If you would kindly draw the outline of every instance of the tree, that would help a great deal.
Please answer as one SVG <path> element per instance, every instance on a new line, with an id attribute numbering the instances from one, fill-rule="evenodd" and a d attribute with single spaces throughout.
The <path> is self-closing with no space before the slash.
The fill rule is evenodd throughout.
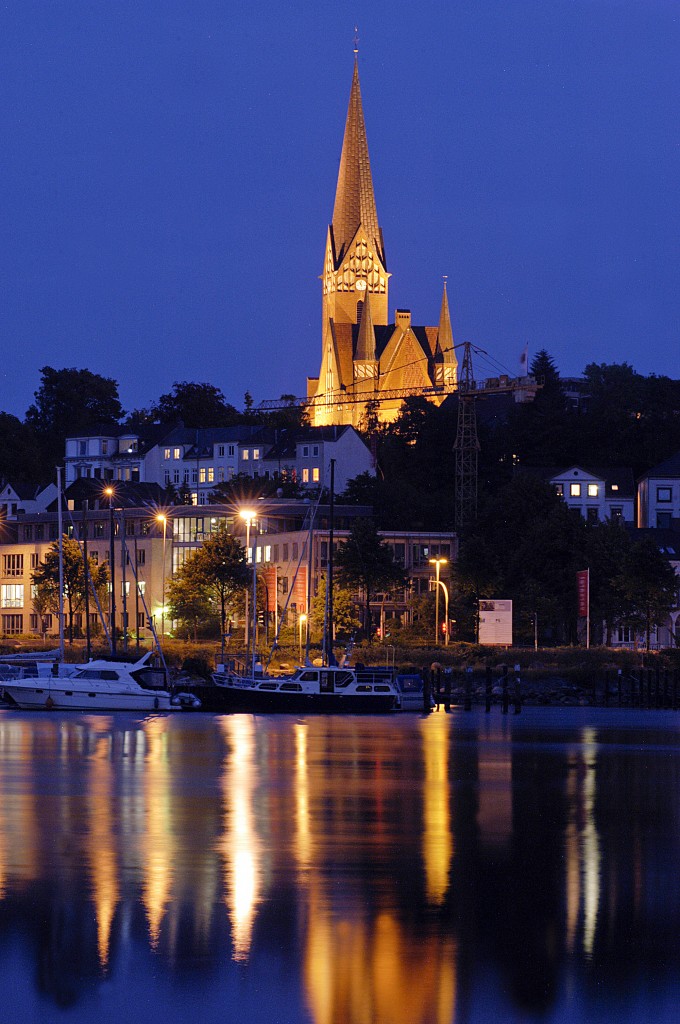
<path id="1" fill-rule="evenodd" d="M 207 594 L 219 603 L 220 613 L 221 635 L 225 634 L 227 608 L 236 596 L 249 583 L 249 572 L 245 550 L 238 540 L 227 532 L 226 524 L 219 523 L 215 532 L 206 539 L 200 549 L 192 557 L 195 561 L 194 569 L 202 579 Z"/>
<path id="2" fill-rule="evenodd" d="M 36 485 L 41 482 L 39 476 L 36 476 L 36 467 L 39 462 L 39 452 L 34 432 L 13 415 L 2 412 L 0 416 L 0 480 L 16 484 L 30 483 Z"/>
<path id="3" fill-rule="evenodd" d="M 152 410 L 156 417 L 165 422 L 182 421 L 186 427 L 192 428 L 230 426 L 239 422 L 240 416 L 235 407 L 228 403 L 220 389 L 210 383 L 193 383 L 185 382 L 175 382 L 170 393 L 162 395 Z"/>
<path id="4" fill-rule="evenodd" d="M 361 626 L 361 622 L 357 616 L 356 609 L 350 590 L 340 587 L 334 580 L 333 591 L 333 605 L 335 633 L 337 639 L 342 642 L 349 640 Z M 326 575 L 322 574 L 319 583 L 318 591 L 311 604 L 310 623 L 319 640 L 322 636 L 325 617 L 326 595 Z"/>
<path id="5" fill-rule="evenodd" d="M 372 635 L 371 602 L 372 596 L 381 589 L 387 590 L 406 585 L 406 577 L 402 567 L 395 561 L 392 549 L 380 537 L 373 519 L 361 518 L 355 520 L 346 542 L 339 547 L 336 556 L 338 582 L 347 586 L 360 589 L 364 595 L 363 612 L 363 628 L 366 638 L 370 642 Z"/>
<path id="6" fill-rule="evenodd" d="M 678 587 L 678 578 L 669 562 L 659 549 L 657 542 L 647 536 L 631 544 L 615 582 L 620 590 L 625 606 L 623 620 L 629 624 L 645 627 L 646 649 L 650 649 L 652 627 L 663 622 L 675 604 Z"/>
<path id="7" fill-rule="evenodd" d="M 63 575 L 64 595 L 67 607 L 69 638 L 69 644 L 73 643 L 73 615 L 84 606 L 86 587 L 86 579 L 83 555 L 78 542 L 74 539 L 63 536 Z M 50 546 L 42 562 L 32 574 L 32 583 L 37 589 L 38 607 L 59 614 L 59 545 L 56 540 Z M 109 575 L 108 565 L 104 563 L 100 565 L 95 562 L 92 557 L 88 557 L 88 570 L 91 592 L 93 588 L 101 604 L 105 599 L 108 587 Z"/>
<path id="8" fill-rule="evenodd" d="M 190 556 L 169 581 L 167 587 L 167 599 L 172 619 L 189 626 L 193 630 L 194 641 L 198 640 L 198 631 L 199 623 L 207 621 L 214 613 L 207 590 L 201 573 L 197 571 L 194 562 L 194 557 Z"/>
<path id="9" fill-rule="evenodd" d="M 170 582 L 168 593 L 172 617 L 192 625 L 196 639 L 199 621 L 210 616 L 213 608 L 217 607 L 222 637 L 226 633 L 227 610 L 250 580 L 245 551 L 239 541 L 228 533 L 225 524 L 220 523 L 215 531 L 200 548 L 189 556 Z"/>

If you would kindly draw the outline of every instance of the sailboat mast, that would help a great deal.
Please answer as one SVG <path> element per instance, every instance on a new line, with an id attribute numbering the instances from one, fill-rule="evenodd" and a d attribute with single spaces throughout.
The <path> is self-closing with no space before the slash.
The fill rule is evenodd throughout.
<path id="1" fill-rule="evenodd" d="M 326 647 L 324 661 L 326 665 L 333 665 L 335 661 L 333 653 L 333 623 L 334 619 L 333 596 L 333 556 L 334 534 L 334 493 L 335 459 L 330 459 L 330 466 L 329 527 L 328 558 L 327 571 L 327 599 L 326 604 L 327 614 L 325 632 L 325 639 Z"/>
<path id="2" fill-rule="evenodd" d="M 57 467 L 58 509 L 58 532 L 59 574 L 59 653 L 60 661 L 63 662 L 65 654 L 64 639 L 64 570 L 63 537 L 62 480 L 61 472 L 61 467 Z"/>

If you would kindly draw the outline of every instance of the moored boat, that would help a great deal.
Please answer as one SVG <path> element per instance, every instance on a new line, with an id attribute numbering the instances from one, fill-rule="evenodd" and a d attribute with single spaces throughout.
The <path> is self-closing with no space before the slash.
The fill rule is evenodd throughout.
<path id="1" fill-rule="evenodd" d="M 180 699 L 183 695 L 173 695 L 167 684 L 165 671 L 152 665 L 152 652 L 148 652 L 136 662 L 105 660 L 93 660 L 78 666 L 65 666 L 73 674 L 66 675 L 61 670 L 62 666 L 57 666 L 57 673 L 46 676 L 6 679 L 0 684 L 9 702 L 22 709 L 57 709 L 87 711 L 99 710 L 110 711 L 118 710 L 147 712 L 180 710 L 196 703 Z"/>
<path id="2" fill-rule="evenodd" d="M 363 713 L 370 714 L 391 712 L 399 709 L 399 693 L 390 677 L 384 672 L 346 667 L 329 666 L 325 667 L 300 667 L 291 675 L 275 677 L 263 674 L 240 675 L 227 669 L 213 673 L 212 683 L 190 688 L 200 699 L 203 710 L 220 712 L 337 713 Z"/>

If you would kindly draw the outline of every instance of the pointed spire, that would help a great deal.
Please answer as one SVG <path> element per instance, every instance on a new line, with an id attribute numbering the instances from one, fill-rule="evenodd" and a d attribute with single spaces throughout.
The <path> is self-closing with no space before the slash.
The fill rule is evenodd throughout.
<path id="1" fill-rule="evenodd" d="M 359 81 L 357 53 L 355 48 L 354 70 L 340 163 L 332 222 L 336 259 L 341 260 L 361 224 L 370 244 L 374 245 L 384 264 L 384 257 L 373 188 L 366 132 Z"/>
<path id="2" fill-rule="evenodd" d="M 458 361 L 455 353 L 453 336 L 450 317 L 447 292 L 447 277 L 444 275 L 444 281 L 442 301 L 440 314 L 437 347 L 441 351 L 444 363 L 457 365 Z"/>
<path id="3" fill-rule="evenodd" d="M 375 343 L 375 333 L 371 314 L 369 294 L 367 291 L 362 306 L 361 320 L 360 320 L 354 361 L 363 363 L 376 361 Z"/>

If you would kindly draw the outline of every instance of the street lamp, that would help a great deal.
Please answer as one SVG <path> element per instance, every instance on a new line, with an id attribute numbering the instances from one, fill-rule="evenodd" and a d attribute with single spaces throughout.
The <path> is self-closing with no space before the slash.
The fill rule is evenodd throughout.
<path id="1" fill-rule="evenodd" d="M 246 524 L 246 551 L 250 549 L 250 534 L 251 522 L 253 526 L 252 571 L 252 675 L 255 678 L 256 647 L 257 615 L 257 577 L 255 528 L 256 524 L 256 512 L 247 509 L 241 511 L 240 515 Z M 246 589 L 246 652 L 248 647 L 248 593 Z"/>
<path id="2" fill-rule="evenodd" d="M 443 587 L 445 596 L 445 610 L 447 626 L 445 637 L 445 645 L 448 646 L 448 590 L 445 585 L 440 579 L 440 566 L 448 563 L 448 559 L 444 558 L 432 558 L 428 561 L 435 566 L 435 582 L 436 586 L 435 597 L 435 646 L 439 646 L 439 586 Z"/>
<path id="3" fill-rule="evenodd" d="M 116 629 L 115 574 L 114 520 L 113 509 L 113 503 L 115 495 L 115 490 L 111 485 L 104 489 L 104 494 L 108 498 L 109 506 L 109 519 L 110 541 L 109 557 L 110 579 L 110 600 L 109 605 L 110 627 L 110 638 L 111 654 L 114 658 L 116 654 Z"/>
<path id="4" fill-rule="evenodd" d="M 163 513 L 156 514 L 156 521 L 162 523 L 163 531 L 162 566 L 162 593 L 161 616 L 161 634 L 164 639 L 165 631 L 165 591 L 166 569 L 166 542 L 167 516 Z"/>
<path id="5" fill-rule="evenodd" d="M 307 615 L 303 613 L 299 615 L 299 656 L 300 662 L 302 665 L 302 644 L 303 626 L 307 621 Z"/>

